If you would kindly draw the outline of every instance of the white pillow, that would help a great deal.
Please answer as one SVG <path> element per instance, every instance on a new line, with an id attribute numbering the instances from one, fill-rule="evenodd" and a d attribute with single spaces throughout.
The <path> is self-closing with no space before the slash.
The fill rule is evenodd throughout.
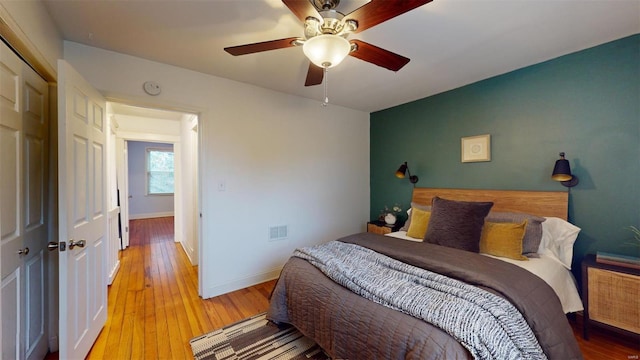
<path id="1" fill-rule="evenodd" d="M 546 221 L 542 222 L 542 239 L 538 251 L 539 254 L 545 254 L 560 262 L 563 266 L 570 270 L 573 256 L 573 245 L 581 229 L 578 227 L 562 219 L 555 217 L 546 217 Z"/>

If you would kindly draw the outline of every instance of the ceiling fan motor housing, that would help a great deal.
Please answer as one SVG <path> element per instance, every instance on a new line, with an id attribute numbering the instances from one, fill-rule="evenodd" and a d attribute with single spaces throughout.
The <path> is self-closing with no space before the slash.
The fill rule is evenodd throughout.
<path id="1" fill-rule="evenodd" d="M 338 11 L 332 10 L 326 10 L 319 13 L 321 16 L 321 20 L 314 17 L 306 17 L 304 24 L 305 28 L 304 35 L 307 40 L 316 36 L 325 34 L 341 36 L 347 38 L 349 34 L 357 29 L 357 21 L 351 20 L 343 21 L 344 15 Z"/>

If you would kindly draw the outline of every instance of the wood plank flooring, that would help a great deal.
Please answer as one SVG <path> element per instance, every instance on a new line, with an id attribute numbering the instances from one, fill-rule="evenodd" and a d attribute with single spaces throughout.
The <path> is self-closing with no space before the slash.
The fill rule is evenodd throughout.
<path id="1" fill-rule="evenodd" d="M 188 341 L 194 337 L 255 314 L 266 311 L 268 304 L 268 296 L 275 282 L 269 282 L 206 300 L 201 299 L 197 293 L 197 267 L 191 265 L 180 244 L 175 243 L 173 236 L 174 223 L 172 217 L 132 220 L 130 224 L 130 247 L 121 253 L 119 271 L 109 290 L 107 323 L 89 354 L 88 359 L 189 359 L 193 357 Z"/>
<path id="2" fill-rule="evenodd" d="M 173 242 L 173 217 L 130 221 L 130 247 L 121 253 L 121 268 L 113 284 L 109 289 L 109 306 L 107 323 L 89 354 L 88 359 L 171 359 L 192 358 L 188 341 L 194 337 L 266 310 L 268 305 L 268 296 L 276 281 L 271 281 L 210 299 L 204 300 L 197 296 L 197 268 L 191 265 L 180 245 Z M 638 359 L 640 345 L 606 332 L 595 329 L 591 331 L 590 341 L 583 341 L 581 334 L 581 323 L 579 319 L 571 323 L 586 360 L 621 360 Z"/>

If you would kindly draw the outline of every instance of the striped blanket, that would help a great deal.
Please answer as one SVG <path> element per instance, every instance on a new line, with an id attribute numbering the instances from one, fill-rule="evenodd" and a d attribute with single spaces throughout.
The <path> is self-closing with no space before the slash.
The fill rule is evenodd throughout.
<path id="1" fill-rule="evenodd" d="M 360 246 L 336 241 L 295 250 L 294 256 L 307 260 L 334 281 L 367 299 L 426 321 L 440 328 L 455 338 L 477 359 L 547 359 L 530 327 L 517 309 L 505 299 L 484 290 L 421 268 L 409 265 Z"/>

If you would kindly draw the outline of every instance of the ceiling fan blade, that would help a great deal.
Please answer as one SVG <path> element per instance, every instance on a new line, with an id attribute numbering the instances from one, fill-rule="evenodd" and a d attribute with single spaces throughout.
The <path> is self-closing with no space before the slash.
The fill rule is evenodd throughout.
<path id="1" fill-rule="evenodd" d="M 321 84 L 323 80 L 324 73 L 324 69 L 315 65 L 314 64 L 310 62 L 305 83 L 305 86 L 312 86 Z"/>
<path id="2" fill-rule="evenodd" d="M 300 38 L 294 37 L 288 38 L 268 41 L 243 45 L 227 47 L 223 49 L 230 54 L 235 56 L 248 54 L 291 47 L 297 46 L 293 42 Z"/>
<path id="3" fill-rule="evenodd" d="M 350 42 L 357 45 L 357 49 L 349 53 L 349 55 L 370 63 L 386 68 L 393 71 L 397 71 L 399 70 L 410 61 L 410 59 L 362 41 L 360 40 L 351 40 Z"/>
<path id="4" fill-rule="evenodd" d="M 299 20 L 304 23 L 307 17 L 314 17 L 320 20 L 322 19 L 317 10 L 312 4 L 310 0 L 281 0 Z"/>
<path id="5" fill-rule="evenodd" d="M 345 20 L 351 19 L 357 21 L 358 27 L 353 33 L 357 33 L 377 25 L 432 1 L 433 0 L 407 0 L 399 1 L 377 0 L 371 0 L 370 2 L 355 10 L 351 13 L 345 16 Z"/>

